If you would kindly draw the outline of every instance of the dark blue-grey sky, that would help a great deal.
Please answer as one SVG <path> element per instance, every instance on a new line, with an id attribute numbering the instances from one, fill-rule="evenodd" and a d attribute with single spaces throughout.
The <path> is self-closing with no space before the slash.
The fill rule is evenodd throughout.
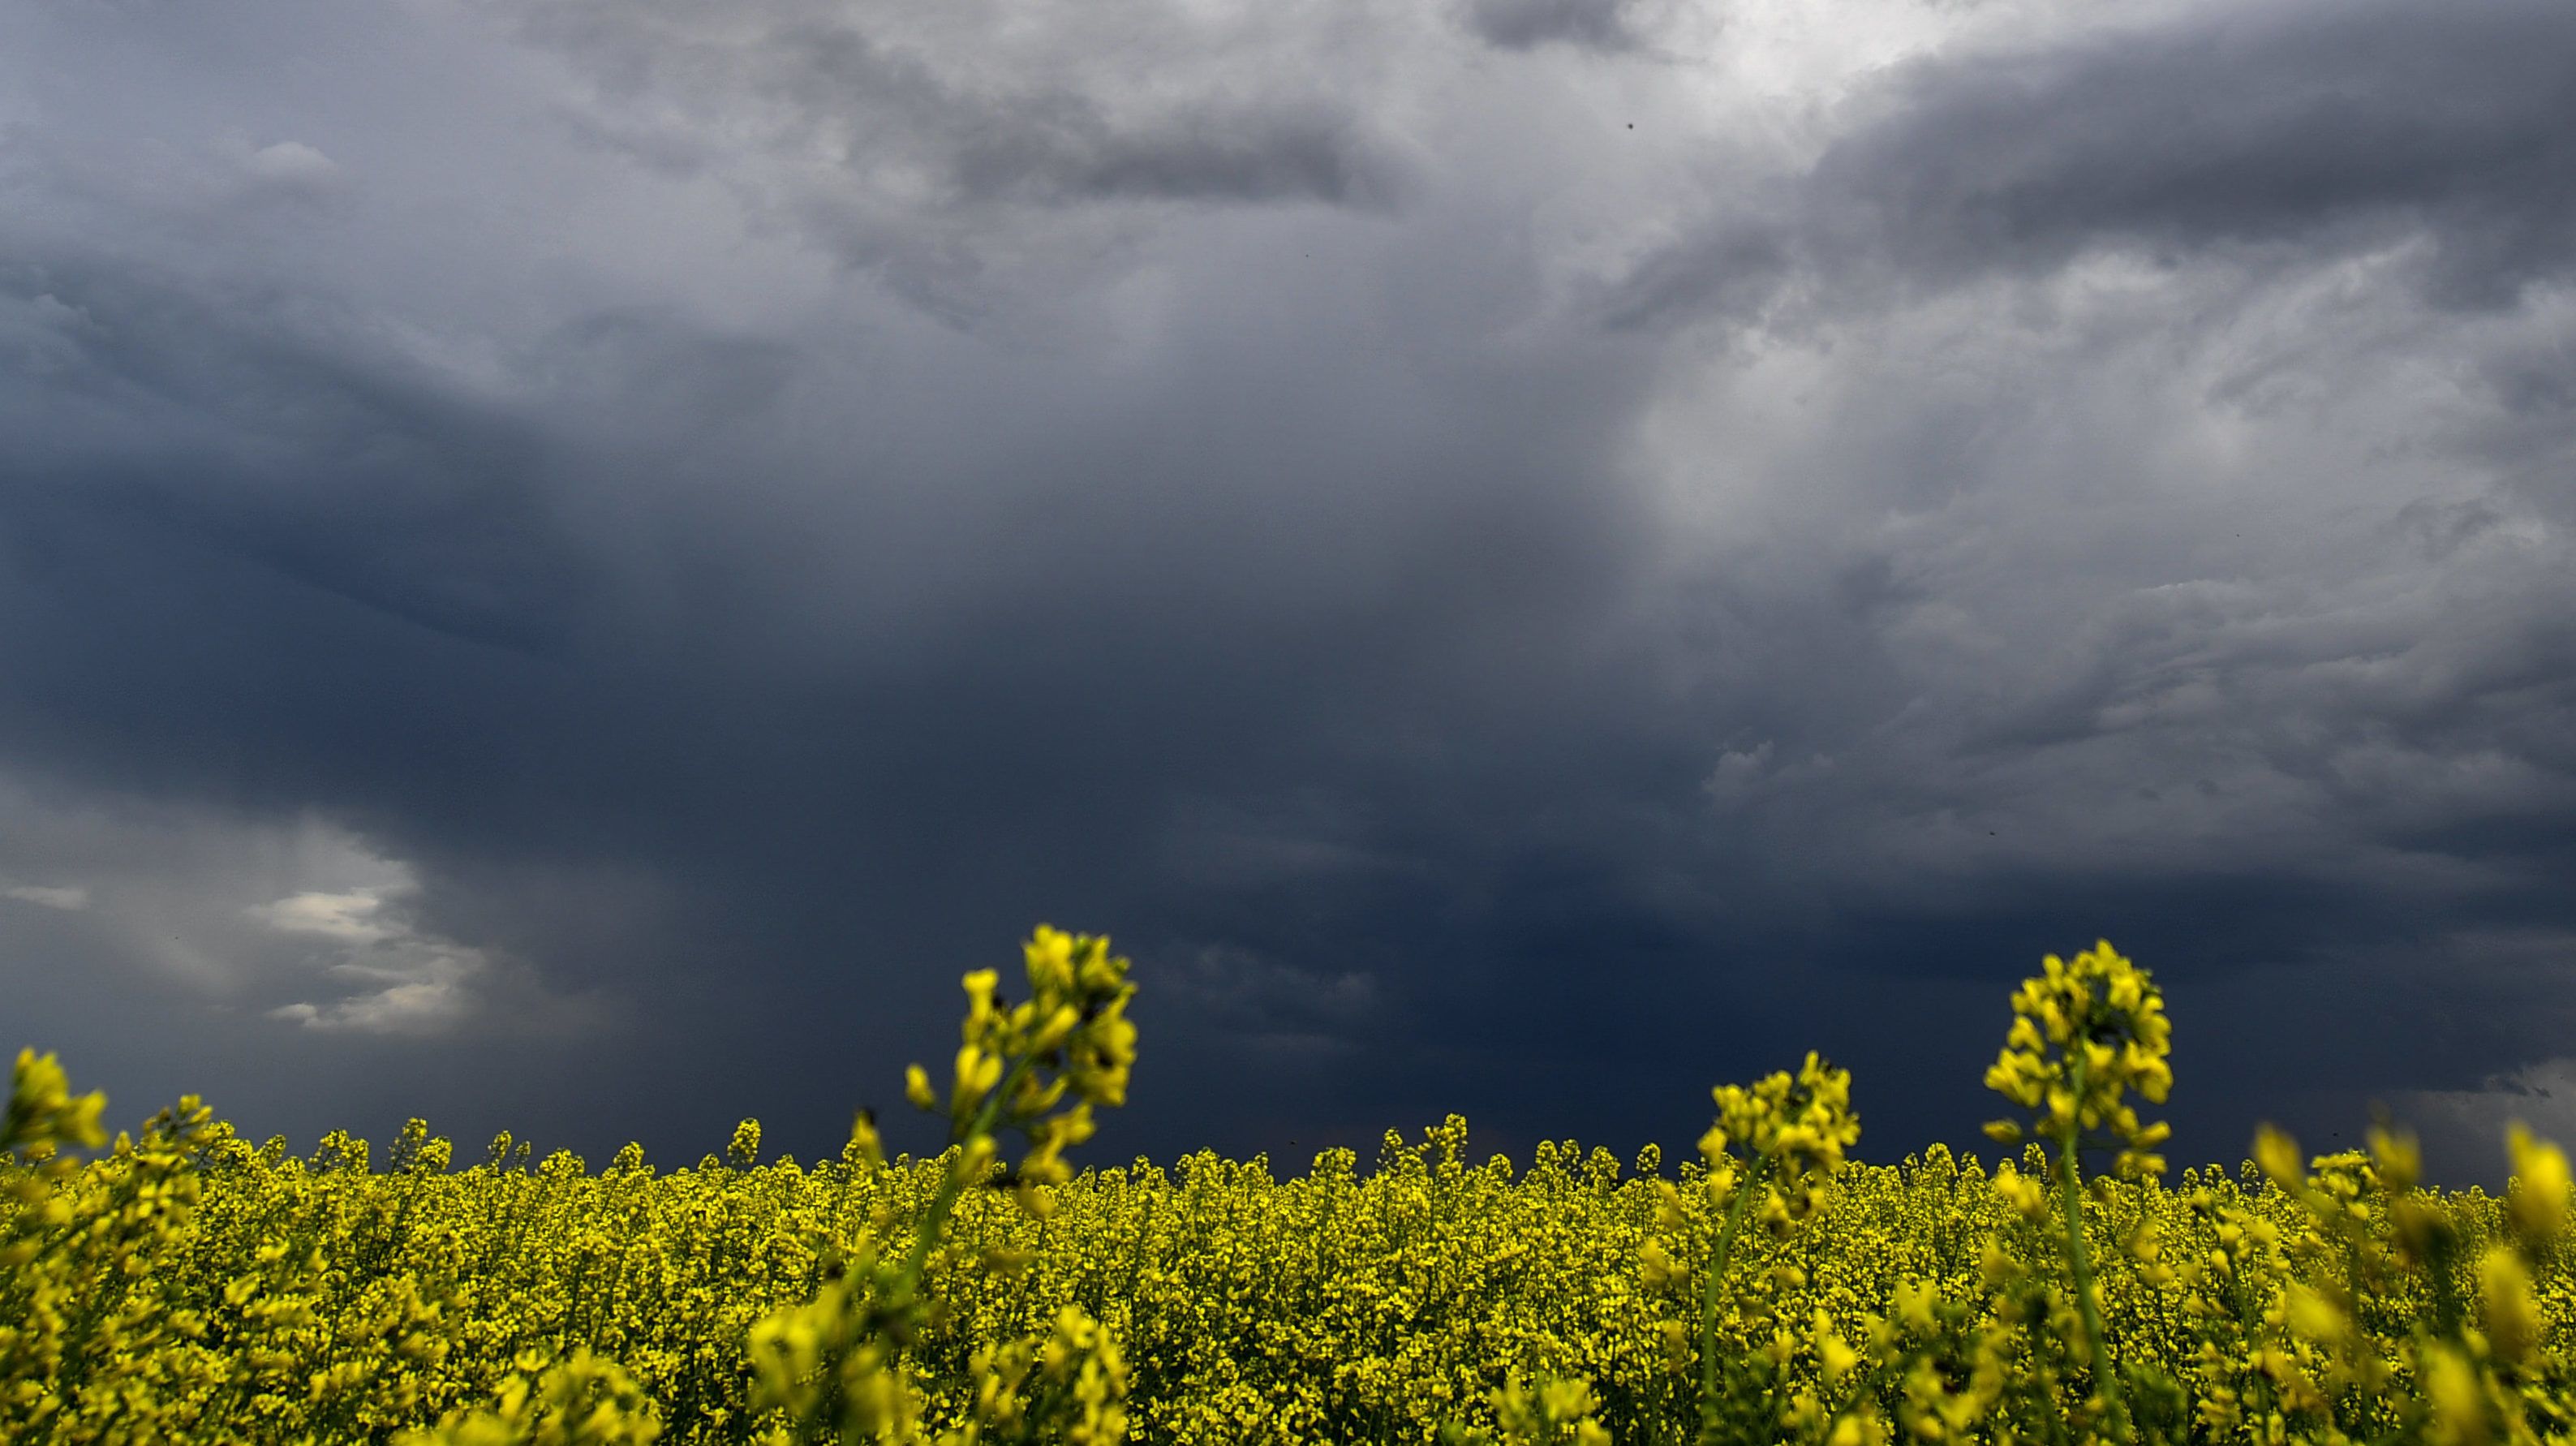
<path id="1" fill-rule="evenodd" d="M 962 970 L 1002 964 L 1036 921 L 1107 933 L 1136 961 L 1143 1062 L 1095 1157 L 1209 1146 L 1289 1160 L 1461 1110 L 1496 1147 L 1694 1138 L 1710 1087 L 1824 1051 L 1854 1068 L 1870 1156 L 1972 1135 L 2014 980 L 2104 934 L 2165 981 L 2178 1027 L 2177 1156 L 2235 1161 L 2258 1116 L 2349 1141 L 2380 1099 L 2423 1126 L 2455 1178 L 2491 1174 L 2502 1119 L 2576 1128 L 2576 8 L 2559 1 L 1373 0 L 1208 7 L 1169 0 L 402 0 L 386 4 L 30 0 L 0 18 L 0 1042 L 53 1048 L 127 1120 L 194 1088 L 253 1134 L 433 1127 L 693 1161 L 747 1113 L 804 1156 L 950 1044 Z"/>

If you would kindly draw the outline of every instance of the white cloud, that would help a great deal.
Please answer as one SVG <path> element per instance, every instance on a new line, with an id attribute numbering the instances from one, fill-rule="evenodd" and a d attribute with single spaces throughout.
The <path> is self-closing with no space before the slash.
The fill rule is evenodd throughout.
<path id="1" fill-rule="evenodd" d="M 250 906 L 246 911 L 281 932 L 318 934 L 357 943 L 374 943 L 390 937 L 394 930 L 373 918 L 383 906 L 383 899 L 374 892 L 302 893 L 270 904 Z"/>
<path id="2" fill-rule="evenodd" d="M 243 161 L 243 168 L 258 181 L 284 189 L 311 190 L 329 186 L 341 176 L 341 167 L 321 151 L 304 143 L 290 140 L 270 144 L 251 151 Z"/>
<path id="3" fill-rule="evenodd" d="M 90 897 L 86 889 L 79 887 L 61 887 L 22 885 L 0 888 L 0 895 L 57 910 L 80 911 L 89 907 Z"/>
<path id="4" fill-rule="evenodd" d="M 334 1032 L 421 1035 L 502 1024 L 580 1024 L 590 1006 L 550 994 L 526 963 L 443 935 L 421 921 L 424 887 L 411 864 L 322 819 L 249 820 L 208 809 L 126 799 L 77 801 L 0 774 L 0 878 L 39 872 L 81 877 L 82 885 L 10 884 L 0 895 L 42 909 L 0 911 L 0 956 L 17 956 L 20 971 L 63 967 L 50 961 L 78 958 L 90 972 L 124 979 L 119 988 Z"/>
<path id="5" fill-rule="evenodd" d="M 279 934 L 322 938 L 340 945 L 339 957 L 321 970 L 325 980 L 344 982 L 347 991 L 323 1000 L 300 1000 L 269 1010 L 271 1016 L 321 1030 L 413 1034 L 438 1033 L 466 1022 L 481 1010 L 473 985 L 491 966 L 486 954 L 421 932 L 388 907 L 389 900 L 417 892 L 407 879 L 404 885 L 342 892 L 304 892 L 244 910 Z"/>
<path id="6" fill-rule="evenodd" d="M 313 1030 L 387 1034 L 440 1034 L 468 1020 L 478 1010 L 478 1002 L 467 986 L 471 976 L 482 968 L 482 959 L 468 951 L 455 954 L 432 952 L 409 966 L 428 977 L 394 977 L 394 982 L 320 1003 L 301 1001 L 269 1010 L 271 1017 L 296 1023 Z"/>
<path id="7" fill-rule="evenodd" d="M 1726 751 L 1703 783 L 1703 788 L 1713 801 L 1724 803 L 1738 799 L 1756 787 L 1769 766 L 1774 749 L 1772 741 L 1764 740 L 1751 749 Z"/>

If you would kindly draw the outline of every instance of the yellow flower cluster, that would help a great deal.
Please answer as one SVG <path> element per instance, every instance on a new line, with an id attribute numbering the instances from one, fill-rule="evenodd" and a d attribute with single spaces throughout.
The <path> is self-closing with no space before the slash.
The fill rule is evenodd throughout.
<path id="1" fill-rule="evenodd" d="M 1710 1172 L 1711 1199 L 1717 1202 L 1734 1188 L 1737 1173 L 1731 1149 L 1740 1148 L 1751 1160 L 1752 1187 L 1763 1191 L 1762 1219 L 1775 1233 L 1811 1213 L 1833 1173 L 1843 1165 L 1846 1149 L 1859 1139 L 1859 1124 L 1850 1107 L 1850 1073 L 1832 1069 L 1810 1051 L 1796 1077 L 1779 1071 L 1750 1086 L 1719 1086 L 1712 1093 L 1719 1110 L 1716 1122 L 1698 1143 L 1700 1153 Z"/>
<path id="2" fill-rule="evenodd" d="M 696 1167 L 658 1171 L 631 1145 L 604 1170 L 503 1137 L 469 1170 L 417 1121 L 382 1150 L 338 1132 L 309 1154 L 245 1142 L 191 1099 L 111 1143 L 50 1058 L 20 1056 L 0 1150 L 0 1441 L 15 1443 L 399 1443 L 403 1446 L 764 1446 L 792 1442 L 1000 1443 L 1776 1443 L 2070 1446 L 2091 1442 L 2487 1446 L 2576 1440 L 2576 1257 L 2566 1156 L 2517 1131 L 2507 1195 L 2427 1189 L 2410 1140 L 2378 1131 L 2365 1151 L 2309 1159 L 2269 1132 L 2242 1169 L 2161 1173 L 2147 1157 L 2161 1136 L 2134 1113 L 2170 1083 L 2161 1001 L 2145 971 L 2102 946 L 2024 986 L 1996 1083 L 2036 1136 L 1991 1164 L 1935 1146 L 1892 1166 L 1856 1163 L 1850 1077 L 1818 1061 L 1715 1096 L 1717 1120 L 1692 1161 L 1543 1141 L 1527 1161 L 1468 1159 L 1464 1119 L 1384 1141 L 1373 1162 L 1333 1149 L 1293 1176 L 1212 1155 L 1076 1171 L 1064 1156 L 1126 1092 L 1135 1052 L 1126 964 L 1097 940 L 1042 929 L 1027 945 L 1025 994 L 1005 1001 L 995 975 L 969 975 L 963 1043 L 944 1092 L 917 1070 L 907 1092 L 948 1126 L 941 1155 L 887 1159 L 865 1114 L 835 1159 L 761 1159 L 756 1124 Z"/>
<path id="3" fill-rule="evenodd" d="M 2119 1152 L 2114 1168 L 2124 1177 L 2162 1172 L 2165 1162 L 2151 1151 L 2171 1133 L 2165 1124 L 2144 1124 L 2124 1098 L 2131 1090 L 2153 1103 L 2163 1103 L 2171 1087 L 2170 1029 L 2161 994 L 2147 973 L 2103 941 L 2068 964 L 2055 955 L 2045 956 L 2042 975 L 2025 980 L 2011 1001 L 2014 1015 L 2005 1046 L 1986 1076 L 1986 1086 L 2038 1115 L 2035 1133 L 2055 1142 L 2097 1131 Z M 1989 1125 L 1987 1133 L 2003 1143 L 2015 1143 L 2023 1136 L 2019 1122 L 2008 1120 Z"/>

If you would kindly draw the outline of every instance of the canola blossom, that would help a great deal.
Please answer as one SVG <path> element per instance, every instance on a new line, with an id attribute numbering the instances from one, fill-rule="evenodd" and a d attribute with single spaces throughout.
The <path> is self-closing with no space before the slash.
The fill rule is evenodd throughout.
<path id="1" fill-rule="evenodd" d="M 1713 1095 L 1712 1126 L 1685 1162 L 1547 1141 L 1526 1161 L 1469 1158 L 1460 1117 L 1359 1155 L 1332 1149 L 1285 1177 L 1264 1157 L 1076 1168 L 1097 1111 L 1124 1103 L 1137 1050 L 1127 964 L 1099 938 L 1038 929 L 1011 994 L 993 971 L 970 974 L 960 1048 L 941 1076 L 915 1066 L 903 1092 L 947 1129 L 942 1154 L 887 1159 L 866 1113 L 835 1159 L 763 1159 L 757 1121 L 694 1166 L 658 1170 L 630 1145 L 602 1169 L 501 1136 L 470 1169 L 416 1120 L 383 1151 L 340 1131 L 307 1154 L 244 1140 L 192 1097 L 112 1140 L 51 1055 L 20 1054 L 0 1140 L 0 1432 L 6 1443 L 397 1443 L 401 1446 L 641 1446 L 645 1443 L 1581 1443 L 2414 1443 L 2477 1446 L 2576 1439 L 2576 1292 L 2567 1157 L 2516 1127 L 2506 1195 L 2427 1188 L 2410 1138 L 2374 1130 L 2366 1150 L 2312 1158 L 2269 1129 L 2241 1168 L 2167 1170 L 2149 1112 L 2172 1084 L 2163 1000 L 2147 971 L 2102 943 L 2024 983 L 1988 1084 L 2012 1107 L 1992 1162 L 1934 1145 L 1893 1165 L 1858 1163 L 1854 1080 L 1821 1059 Z"/>

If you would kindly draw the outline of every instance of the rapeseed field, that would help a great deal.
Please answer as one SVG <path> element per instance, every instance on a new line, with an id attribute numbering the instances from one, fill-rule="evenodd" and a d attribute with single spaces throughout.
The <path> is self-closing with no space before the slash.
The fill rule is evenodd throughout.
<path id="1" fill-rule="evenodd" d="M 2378 1130 L 2366 1150 L 2311 1159 L 2268 1130 L 2237 1172 L 2167 1171 L 2152 1111 L 2171 1085 L 2164 1003 L 2149 974 L 2104 943 L 2025 982 L 1988 1084 L 2011 1105 L 1992 1164 L 1934 1147 L 1895 1165 L 1858 1164 L 1850 1076 L 1811 1055 L 1795 1070 L 1715 1091 L 1714 1123 L 1687 1161 L 1544 1143 L 1527 1162 L 1467 1159 L 1463 1119 L 1384 1141 L 1373 1162 L 1333 1149 L 1297 1177 L 1214 1156 L 1076 1171 L 1069 1157 L 1125 1094 L 1136 1049 L 1127 966 L 1101 939 L 1038 929 L 1013 1003 L 991 971 L 969 975 L 962 1046 L 942 1076 L 911 1070 L 905 1093 L 949 1124 L 945 1154 L 887 1160 L 865 1114 L 837 1159 L 762 1162 L 756 1122 L 695 1167 L 658 1172 L 631 1146 L 600 1169 L 500 1137 L 467 1169 L 417 1120 L 384 1150 L 337 1132 L 307 1156 L 240 1138 L 191 1097 L 112 1141 L 52 1056 L 19 1055 L 0 1149 L 0 1442 L 396 1442 L 408 1446 L 739 1442 L 1366 1443 L 2401 1442 L 2464 1446 L 2570 1439 L 2576 1419 L 2567 1159 L 2517 1129 L 2506 1196 L 2426 1189 L 2411 1140 Z"/>

